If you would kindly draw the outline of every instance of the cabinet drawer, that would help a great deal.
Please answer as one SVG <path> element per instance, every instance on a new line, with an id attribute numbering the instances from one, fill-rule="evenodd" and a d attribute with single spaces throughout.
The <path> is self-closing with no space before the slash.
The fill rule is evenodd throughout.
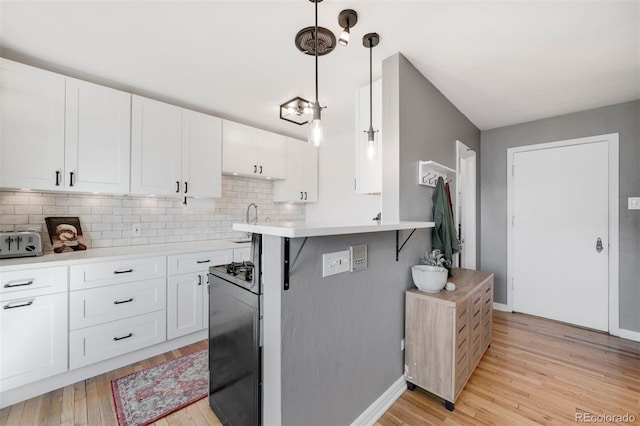
<path id="1" fill-rule="evenodd" d="M 70 369 L 77 368 L 160 343 L 166 340 L 166 311 L 163 310 L 130 318 L 73 331 L 70 334 Z"/>
<path id="2" fill-rule="evenodd" d="M 70 292 L 70 329 L 74 330 L 107 322 L 165 309 L 166 305 L 166 284 L 163 278 L 143 281 Z"/>
<path id="3" fill-rule="evenodd" d="M 143 280 L 164 277 L 166 276 L 166 257 L 162 256 L 148 258 L 141 258 L 128 260 L 94 263 L 82 265 L 72 265 L 70 268 L 70 290 L 80 290 L 95 287 Z"/>
<path id="4" fill-rule="evenodd" d="M 21 270 L 4 272 L 0 272 L 0 301 L 9 300 L 15 298 L 30 297 L 39 295 L 59 293 L 67 291 L 67 266 L 58 266 L 60 267 L 38 268 Z"/>
<path id="5" fill-rule="evenodd" d="M 8 302 L 3 302 L 0 311 L 0 389 L 4 391 L 67 371 L 67 293 L 61 293 L 48 295 L 19 299 Z"/>
<path id="6" fill-rule="evenodd" d="M 220 250 L 186 254 L 182 255 L 178 255 L 168 256 L 168 274 L 172 275 L 203 271 L 207 270 L 211 266 L 223 265 L 230 263 L 233 259 L 233 250 L 229 249 L 230 250 Z"/>

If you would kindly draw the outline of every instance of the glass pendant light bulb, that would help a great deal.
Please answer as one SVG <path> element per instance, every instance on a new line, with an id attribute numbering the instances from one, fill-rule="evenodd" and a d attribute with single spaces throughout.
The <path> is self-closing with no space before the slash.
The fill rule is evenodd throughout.
<path id="1" fill-rule="evenodd" d="M 321 109 L 319 101 L 312 102 L 311 108 L 313 113 L 313 119 L 310 124 L 309 128 L 308 141 L 311 144 L 316 147 L 320 146 L 324 141 L 324 127 L 321 118 Z"/>
<path id="2" fill-rule="evenodd" d="M 377 142 L 375 136 L 376 132 L 373 129 L 371 125 L 369 130 L 364 132 L 367 134 L 366 151 L 368 160 L 372 160 L 376 158 L 378 149 L 377 148 Z"/>
<path id="3" fill-rule="evenodd" d="M 338 43 L 343 46 L 344 46 L 348 45 L 350 38 L 350 31 L 349 27 L 346 27 L 342 32 L 339 38 Z"/>

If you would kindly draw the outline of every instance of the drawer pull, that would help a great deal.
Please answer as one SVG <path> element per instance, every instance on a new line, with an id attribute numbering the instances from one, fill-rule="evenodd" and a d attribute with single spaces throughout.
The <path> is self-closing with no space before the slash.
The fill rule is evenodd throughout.
<path id="1" fill-rule="evenodd" d="M 210 259 L 206 259 L 208 260 L 197 260 L 196 263 L 198 264 L 209 263 L 210 261 Z"/>
<path id="2" fill-rule="evenodd" d="M 133 336 L 133 333 L 128 333 L 130 334 L 120 337 L 114 337 L 113 340 L 116 341 L 117 341 L 129 338 Z"/>
<path id="3" fill-rule="evenodd" d="M 34 299 L 33 299 L 29 301 L 16 304 L 9 303 L 3 307 L 5 310 L 10 309 L 18 308 L 22 307 L 26 307 L 32 305 L 34 301 Z"/>
<path id="4" fill-rule="evenodd" d="M 117 305 L 118 304 L 122 304 L 131 302 L 135 299 L 132 298 L 130 298 L 126 300 L 114 301 L 113 303 Z"/>
<path id="5" fill-rule="evenodd" d="M 26 281 L 17 281 L 10 282 L 4 285 L 4 288 L 10 288 L 24 286 L 32 285 L 33 284 L 35 280 L 34 279 L 30 279 Z"/>
<path id="6" fill-rule="evenodd" d="M 133 272 L 133 269 L 130 269 L 126 270 L 119 270 L 112 272 L 115 274 L 120 274 L 129 273 Z"/>
<path id="7" fill-rule="evenodd" d="M 198 281 L 197 285 L 199 286 L 202 285 L 202 275 L 198 275 Z"/>

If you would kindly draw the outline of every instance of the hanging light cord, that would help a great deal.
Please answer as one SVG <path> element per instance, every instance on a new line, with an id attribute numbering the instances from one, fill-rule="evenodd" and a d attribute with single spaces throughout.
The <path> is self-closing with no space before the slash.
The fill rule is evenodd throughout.
<path id="1" fill-rule="evenodd" d="M 372 128 L 372 39 L 370 36 L 369 40 L 370 60 L 370 128 Z"/>
<path id="2" fill-rule="evenodd" d="M 315 36 L 314 34 L 315 40 L 315 79 L 316 99 L 316 104 L 318 104 L 318 1 L 320 0 L 315 0 Z"/>

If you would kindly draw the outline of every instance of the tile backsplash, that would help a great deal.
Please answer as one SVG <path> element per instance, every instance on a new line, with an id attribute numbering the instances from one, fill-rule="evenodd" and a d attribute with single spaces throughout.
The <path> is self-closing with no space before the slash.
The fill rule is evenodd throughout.
<path id="1" fill-rule="evenodd" d="M 222 176 L 222 197 L 215 200 L 215 208 L 203 211 L 192 208 L 193 202 L 186 208 L 182 203 L 183 198 L 96 195 L 61 193 L 47 193 L 28 191 L 0 191 L 0 231 L 32 230 L 40 232 L 45 252 L 51 252 L 51 246 L 44 218 L 51 216 L 78 216 L 86 243 L 91 248 L 154 244 L 203 240 L 243 238 L 243 233 L 231 230 L 232 222 L 245 222 L 248 205 L 253 202 L 258 205 L 259 220 L 277 222 L 289 221 L 304 222 L 305 208 L 303 204 L 273 203 L 273 181 L 230 176 Z M 132 237 L 132 226 L 135 222 L 141 224 L 141 237 Z M 254 217 L 255 212 L 252 208 L 250 218 Z"/>

